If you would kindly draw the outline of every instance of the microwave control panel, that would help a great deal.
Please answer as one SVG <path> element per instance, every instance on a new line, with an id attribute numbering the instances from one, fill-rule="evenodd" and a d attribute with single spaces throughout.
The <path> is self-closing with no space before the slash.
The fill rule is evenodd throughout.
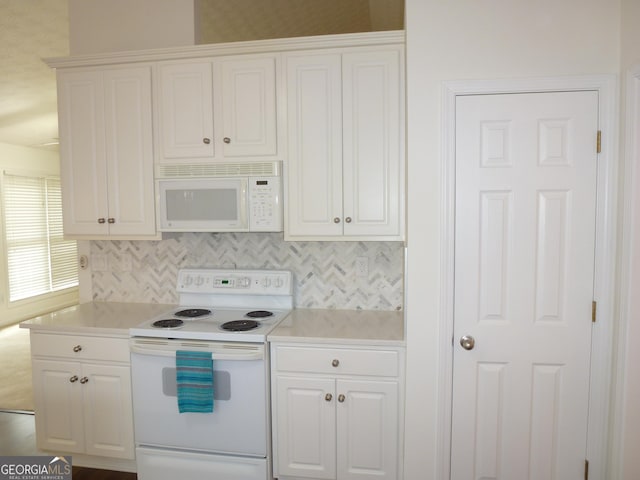
<path id="1" fill-rule="evenodd" d="M 249 215 L 250 231 L 260 231 L 271 232 L 283 230 L 283 209 L 281 177 L 249 177 Z"/>

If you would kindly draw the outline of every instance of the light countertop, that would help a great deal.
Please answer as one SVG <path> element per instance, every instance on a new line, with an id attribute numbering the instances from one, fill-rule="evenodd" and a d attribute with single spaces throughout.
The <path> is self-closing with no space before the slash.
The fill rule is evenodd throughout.
<path id="1" fill-rule="evenodd" d="M 129 337 L 129 328 L 139 324 L 148 319 L 162 314 L 175 306 L 164 304 L 103 302 L 91 302 L 70 307 L 30 319 L 21 323 L 19 327 L 34 330 L 58 333 L 106 335 Z"/>
<path id="2" fill-rule="evenodd" d="M 402 311 L 341 310 L 321 309 L 294 309 L 268 336 L 268 341 L 275 342 L 331 343 L 335 344 L 405 346 L 404 329 L 404 316 Z"/>
<path id="3" fill-rule="evenodd" d="M 268 341 L 315 343 L 340 343 L 345 344 L 405 346 L 403 311 L 338 310 L 332 309 L 294 309 L 268 336 Z M 21 323 L 20 327 L 44 332 L 78 334 L 119 336 L 128 337 L 130 328 L 135 326 L 150 318 L 158 316 L 173 309 L 176 305 L 160 304 L 108 302 L 92 302 L 66 308 L 58 311 L 36 317 Z"/>

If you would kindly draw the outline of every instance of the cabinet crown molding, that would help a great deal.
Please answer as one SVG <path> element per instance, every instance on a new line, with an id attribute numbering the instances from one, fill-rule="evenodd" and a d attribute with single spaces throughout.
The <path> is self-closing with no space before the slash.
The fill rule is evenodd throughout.
<path id="1" fill-rule="evenodd" d="M 313 49 L 387 45 L 392 44 L 405 44 L 405 32 L 401 30 L 390 31 L 311 36 L 236 42 L 198 45 L 182 47 L 102 53 L 63 57 L 55 57 L 42 59 L 50 68 L 61 68 L 146 62 L 169 60 L 204 58 L 219 56 L 243 54 L 274 53 L 288 51 L 300 51 Z"/>

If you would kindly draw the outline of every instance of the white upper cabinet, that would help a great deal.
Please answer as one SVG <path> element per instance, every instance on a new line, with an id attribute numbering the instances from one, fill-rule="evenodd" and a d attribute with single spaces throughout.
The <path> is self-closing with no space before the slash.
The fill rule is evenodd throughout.
<path id="1" fill-rule="evenodd" d="M 344 49 L 322 52 L 303 52 L 285 55 L 288 129 L 288 163 L 286 199 L 287 219 L 285 234 L 288 239 L 331 240 L 402 240 L 404 235 L 404 124 L 403 50 L 401 46 Z"/>
<path id="2" fill-rule="evenodd" d="M 221 60 L 213 64 L 219 67 L 221 78 L 222 132 L 223 157 L 275 156 L 277 152 L 276 58 L 272 56 L 259 58 L 245 59 L 233 58 Z"/>
<path id="3" fill-rule="evenodd" d="M 58 99 L 64 226 L 65 235 L 77 238 L 134 238 L 156 235 L 153 177 L 153 153 L 151 95 L 151 70 L 149 66 L 123 67 L 115 67 L 96 69 L 63 69 L 58 71 Z"/>
<path id="4" fill-rule="evenodd" d="M 275 158 L 282 153 L 278 151 L 277 55 L 242 55 L 193 61 L 161 62 L 157 68 L 158 87 L 157 110 L 159 145 L 158 163 L 189 163 L 208 162 L 229 159 L 250 159 Z"/>
<path id="5" fill-rule="evenodd" d="M 209 158 L 214 157 L 212 67 L 211 62 L 206 62 L 169 64 L 159 66 L 159 85 L 160 93 L 157 104 L 159 127 L 160 150 L 163 157 L 169 162 L 174 159 L 189 158 Z"/>

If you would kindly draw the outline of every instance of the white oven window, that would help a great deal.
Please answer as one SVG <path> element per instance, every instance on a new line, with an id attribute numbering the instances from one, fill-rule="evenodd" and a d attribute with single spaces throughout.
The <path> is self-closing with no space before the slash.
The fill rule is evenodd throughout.
<path id="1" fill-rule="evenodd" d="M 214 371 L 214 400 L 226 401 L 231 399 L 231 385 L 229 372 L 225 371 Z M 163 395 L 177 398 L 177 383 L 176 368 L 163 368 L 162 373 L 162 387 Z"/>

